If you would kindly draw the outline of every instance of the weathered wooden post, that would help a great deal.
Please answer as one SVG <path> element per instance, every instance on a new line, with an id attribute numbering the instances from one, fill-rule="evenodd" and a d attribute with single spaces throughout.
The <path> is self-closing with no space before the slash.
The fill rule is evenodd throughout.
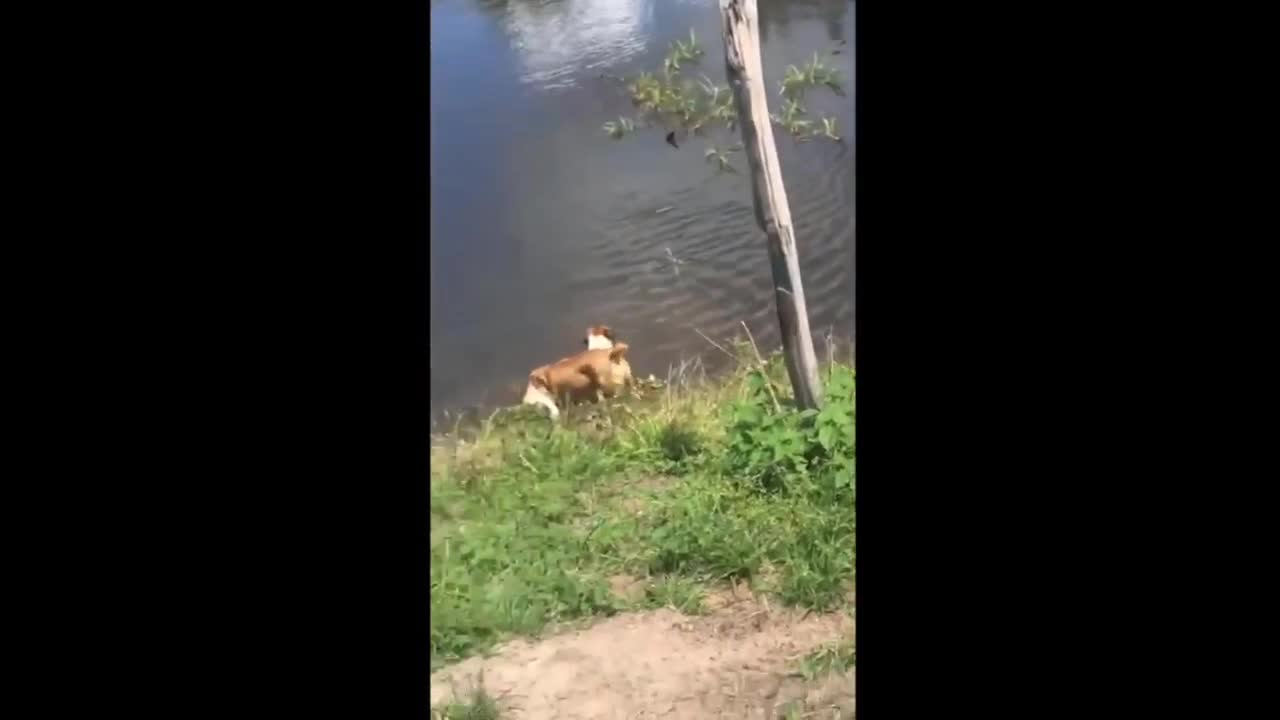
<path id="1" fill-rule="evenodd" d="M 802 409 L 817 408 L 822 402 L 822 391 L 806 308 L 788 201 L 776 149 L 768 107 L 759 40 L 759 25 L 756 0 L 720 0 L 728 82 L 733 93 L 750 171 L 756 220 L 766 235 L 785 359 L 797 404 Z"/>

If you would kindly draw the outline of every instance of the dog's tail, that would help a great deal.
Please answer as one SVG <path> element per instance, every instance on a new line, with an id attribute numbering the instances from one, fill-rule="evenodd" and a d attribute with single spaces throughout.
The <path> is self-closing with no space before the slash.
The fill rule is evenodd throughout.
<path id="1" fill-rule="evenodd" d="M 626 343 L 622 342 L 617 343 L 610 349 L 609 358 L 611 362 L 616 362 L 623 359 L 629 347 Z"/>

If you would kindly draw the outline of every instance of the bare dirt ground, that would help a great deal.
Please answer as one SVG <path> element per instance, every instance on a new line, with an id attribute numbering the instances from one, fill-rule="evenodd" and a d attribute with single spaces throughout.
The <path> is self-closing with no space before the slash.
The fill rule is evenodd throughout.
<path id="1" fill-rule="evenodd" d="M 855 689 L 852 670 L 807 682 L 793 674 L 801 657 L 821 646 L 853 636 L 854 622 L 846 613 L 810 614 L 774 607 L 751 596 L 745 588 L 716 594 L 707 599 L 708 615 L 688 616 L 667 609 L 625 614 L 596 622 L 585 628 L 553 634 L 536 642 L 514 641 L 499 648 L 491 658 L 475 657 L 434 673 L 431 678 L 432 707 L 436 707 L 456 693 L 464 697 L 479 680 L 502 709 L 501 717 L 525 720 L 643 720 L 653 718 L 676 720 L 705 720 L 713 718 L 772 719 L 786 716 L 812 718 L 853 718 Z"/>

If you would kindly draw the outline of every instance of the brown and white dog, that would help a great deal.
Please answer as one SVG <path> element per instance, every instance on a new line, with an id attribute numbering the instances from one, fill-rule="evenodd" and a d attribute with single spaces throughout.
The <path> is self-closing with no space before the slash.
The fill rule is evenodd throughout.
<path id="1" fill-rule="evenodd" d="M 617 363 L 625 361 L 624 357 L 629 347 L 624 343 L 619 343 L 610 348 L 591 349 L 554 363 L 537 368 L 531 371 L 522 404 L 542 405 L 547 408 L 552 418 L 559 418 L 559 403 L 598 401 L 602 395 L 611 394 L 608 389 L 624 383 L 623 377 L 617 375 Z"/>
<path id="2" fill-rule="evenodd" d="M 604 389 L 605 393 L 610 396 L 614 395 L 623 388 L 630 389 L 633 384 L 632 372 L 629 362 L 622 356 L 613 361 L 612 371 L 607 379 L 602 377 L 606 385 Z M 616 339 L 614 332 L 609 326 L 599 325 L 588 328 L 584 342 L 589 350 L 604 349 L 610 349 L 615 347 Z"/>

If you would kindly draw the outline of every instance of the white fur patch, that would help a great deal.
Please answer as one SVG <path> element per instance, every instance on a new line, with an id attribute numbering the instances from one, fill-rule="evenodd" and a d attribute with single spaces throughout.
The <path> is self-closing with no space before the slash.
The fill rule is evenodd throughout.
<path id="1" fill-rule="evenodd" d="M 552 419 L 558 418 L 560 412 L 553 398 L 549 392 L 543 388 L 530 383 L 527 387 L 521 404 L 541 405 L 547 408 Z"/>
<path id="2" fill-rule="evenodd" d="M 587 346 L 588 350 L 605 349 L 610 349 L 615 345 L 612 341 L 604 335 L 590 334 L 587 338 Z"/>

